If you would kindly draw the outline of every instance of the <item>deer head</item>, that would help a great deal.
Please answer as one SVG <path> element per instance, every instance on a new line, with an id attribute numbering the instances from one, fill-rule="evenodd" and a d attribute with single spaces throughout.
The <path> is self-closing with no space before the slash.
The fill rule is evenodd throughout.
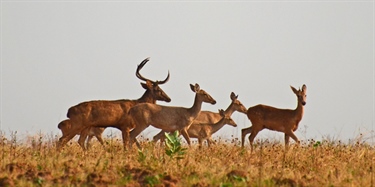
<path id="1" fill-rule="evenodd" d="M 190 84 L 191 90 L 197 94 L 195 95 L 199 98 L 198 99 L 204 102 L 210 103 L 212 104 L 216 104 L 216 100 L 211 97 L 206 91 L 200 89 L 200 87 L 197 83 L 194 85 Z"/>
<path id="2" fill-rule="evenodd" d="M 156 100 L 170 102 L 171 100 L 167 94 L 158 86 L 165 83 L 169 80 L 170 74 L 168 70 L 168 74 L 165 80 L 161 81 L 153 81 L 142 76 L 139 71 L 143 68 L 143 67 L 149 60 L 149 58 L 147 58 L 141 62 L 142 63 L 138 65 L 136 72 L 136 76 L 141 80 L 145 81 L 147 83 L 141 83 L 142 87 L 147 90 L 151 92 L 152 97 Z"/>
<path id="3" fill-rule="evenodd" d="M 224 119 L 224 124 L 228 124 L 234 127 L 237 127 L 237 125 L 231 117 L 226 115 L 225 114 L 223 109 L 219 109 L 219 113 L 222 118 L 223 121 Z"/>
<path id="4" fill-rule="evenodd" d="M 292 90 L 296 95 L 298 99 L 298 103 L 303 105 L 301 106 L 304 106 L 306 103 L 306 96 L 307 98 L 306 92 L 307 88 L 305 84 L 302 86 L 302 90 L 300 89 L 298 90 L 296 89 L 292 86 L 290 86 Z"/>
<path id="5" fill-rule="evenodd" d="M 238 99 L 238 95 L 235 95 L 234 91 L 233 93 L 232 91 L 230 97 L 232 101 L 233 106 L 234 104 L 234 109 L 242 113 L 246 114 L 247 110 L 247 109 Z"/>

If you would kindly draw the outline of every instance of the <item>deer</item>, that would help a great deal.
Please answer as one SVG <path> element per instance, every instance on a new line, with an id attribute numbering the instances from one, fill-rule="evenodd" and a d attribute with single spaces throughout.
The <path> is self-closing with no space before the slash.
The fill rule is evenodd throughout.
<path id="1" fill-rule="evenodd" d="M 194 120 L 192 124 L 188 130 L 188 133 L 190 137 L 198 138 L 197 135 L 201 128 L 201 124 L 212 124 L 216 123 L 223 118 L 222 117 L 220 113 L 221 112 L 201 111 L 197 118 Z M 247 109 L 238 99 L 238 95 L 237 95 L 233 92 L 231 92 L 230 97 L 231 101 L 232 101 L 228 107 L 224 112 L 224 115 L 229 116 L 230 116 L 236 111 L 237 111 L 246 115 Z M 165 131 L 163 130 L 153 137 L 153 141 L 156 142 L 160 139 L 162 143 L 164 141 L 165 135 L 164 136 Z M 215 132 L 219 130 L 222 127 L 218 128 Z"/>
<path id="2" fill-rule="evenodd" d="M 249 139 L 251 148 L 251 151 L 253 151 L 253 143 L 254 139 L 259 132 L 264 129 L 268 129 L 273 131 L 284 132 L 285 145 L 286 149 L 288 146 L 290 137 L 299 144 L 300 143 L 298 139 L 294 133 L 292 133 L 296 131 L 304 113 L 304 107 L 306 104 L 306 94 L 307 88 L 305 84 L 298 90 L 291 86 L 290 86 L 292 90 L 297 97 L 297 106 L 295 110 L 289 109 L 281 109 L 261 104 L 251 107 L 247 110 L 247 114 L 248 118 L 251 122 L 252 126 L 241 130 L 242 144 L 243 149 L 244 145 L 245 136 L 250 133 Z"/>
<path id="3" fill-rule="evenodd" d="M 188 135 L 187 131 L 193 122 L 198 116 L 201 110 L 201 107 L 203 102 L 212 104 L 216 104 L 216 100 L 211 97 L 207 92 L 199 88 L 201 87 L 197 84 L 194 85 L 190 84 L 190 87 L 193 92 L 195 92 L 195 97 L 194 101 L 193 106 L 189 108 L 173 106 L 165 106 L 154 104 L 148 103 L 144 103 L 137 105 L 130 109 L 129 114 L 134 118 L 132 118 L 135 124 L 135 128 L 130 132 L 130 142 L 129 146 L 132 146 L 133 141 L 135 141 L 137 136 L 146 128 L 151 125 L 155 127 L 163 130 L 167 132 L 178 131 L 181 133 L 189 145 L 191 145 L 189 134 Z M 141 147 L 137 144 L 139 148 Z"/>
<path id="4" fill-rule="evenodd" d="M 224 110 L 220 109 L 219 108 L 219 113 L 221 117 L 221 118 L 218 122 L 211 124 L 213 123 L 199 124 L 192 124 L 188 130 L 188 135 L 189 133 L 190 138 L 198 138 L 199 146 L 199 148 L 202 148 L 203 141 L 206 140 L 209 148 L 211 144 L 215 144 L 211 137 L 214 133 L 221 129 L 223 126 L 227 124 L 234 127 L 237 127 L 237 125 L 234 121 L 230 116 L 225 114 Z"/>
<path id="5" fill-rule="evenodd" d="M 169 79 L 170 75 L 169 70 L 167 77 L 162 81 L 153 81 L 144 77 L 139 72 L 149 60 L 148 57 L 137 66 L 136 73 L 136 77 L 145 82 L 140 84 L 146 90 L 140 99 L 132 100 L 127 99 L 113 100 L 96 100 L 83 102 L 69 108 L 68 111 L 67 116 L 72 124 L 70 130 L 60 138 L 56 148 L 59 150 L 78 133 L 80 134 L 80 138 L 78 142 L 82 149 L 86 151 L 84 144 L 86 138 L 89 130 L 92 127 L 113 127 L 122 131 L 122 137 L 125 150 L 128 143 L 130 130 L 134 128 L 134 124 L 132 122 L 131 117 L 128 113 L 131 107 L 141 103 L 150 103 L 155 104 L 157 100 L 161 101 L 170 102 L 171 100 L 169 96 L 158 86 L 166 83 Z"/>
<path id="6" fill-rule="evenodd" d="M 93 127 L 89 129 L 88 136 L 86 144 L 87 149 L 88 148 L 90 147 L 90 143 L 91 139 L 95 136 L 102 146 L 104 146 L 104 142 L 102 138 L 102 133 L 104 132 L 105 128 L 103 127 Z M 58 125 L 58 127 L 61 131 L 63 136 L 72 128 L 71 125 L 72 125 L 69 119 L 68 119 L 61 121 Z M 80 135 L 80 133 L 76 134 L 79 135 Z"/>

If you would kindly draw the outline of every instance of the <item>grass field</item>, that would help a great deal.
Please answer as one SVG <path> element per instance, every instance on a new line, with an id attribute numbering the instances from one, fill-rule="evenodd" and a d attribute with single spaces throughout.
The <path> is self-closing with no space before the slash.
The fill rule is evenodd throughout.
<path id="1" fill-rule="evenodd" d="M 188 148 L 181 159 L 177 159 L 166 154 L 167 146 L 151 143 L 147 141 L 142 142 L 143 150 L 137 150 L 134 146 L 133 150 L 123 151 L 121 139 L 111 138 L 106 140 L 105 149 L 96 140 L 89 151 L 83 152 L 75 141 L 71 141 L 60 153 L 56 152 L 55 145 L 57 137 L 41 135 L 29 137 L 27 141 L 19 142 L 15 133 L 8 139 L 2 137 L 0 141 L 0 186 L 193 186 L 197 187 L 210 186 L 333 186 L 373 186 L 374 182 L 373 164 L 375 156 L 374 148 L 366 143 L 342 143 L 338 141 L 317 141 L 313 140 L 303 141 L 299 146 L 292 144 L 289 149 L 285 152 L 283 142 L 275 142 L 264 140 L 257 140 L 253 154 L 248 147 L 241 149 L 239 139 L 227 140 L 217 139 L 217 144 L 210 148 L 199 149 L 196 143 L 192 147 L 182 146 Z"/>

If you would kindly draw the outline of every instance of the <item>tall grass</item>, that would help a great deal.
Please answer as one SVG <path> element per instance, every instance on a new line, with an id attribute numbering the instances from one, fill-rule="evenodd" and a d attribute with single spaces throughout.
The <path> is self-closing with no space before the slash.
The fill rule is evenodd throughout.
<path id="1" fill-rule="evenodd" d="M 61 152 L 57 152 L 55 146 L 58 137 L 51 135 L 44 135 L 40 133 L 23 142 L 18 141 L 17 133 L 13 133 L 8 140 L 1 132 L 0 147 L 0 186 L 270 186 L 374 186 L 373 162 L 375 157 L 374 148 L 364 142 L 343 143 L 339 141 L 323 140 L 318 141 L 310 140 L 302 142 L 299 146 L 292 144 L 288 151 L 284 149 L 283 142 L 264 140 L 258 140 L 255 144 L 255 151 L 251 153 L 249 147 L 241 150 L 238 138 L 227 141 L 218 138 L 217 144 L 210 148 L 204 147 L 200 150 L 196 144 L 186 150 L 183 157 L 176 162 L 175 158 L 166 155 L 165 146 L 146 141 L 140 142 L 143 148 L 139 150 L 135 148 L 124 152 L 121 139 L 111 138 L 105 139 L 106 143 L 104 148 L 97 142 L 93 142 L 92 148 L 84 153 L 75 141 L 71 141 Z"/>

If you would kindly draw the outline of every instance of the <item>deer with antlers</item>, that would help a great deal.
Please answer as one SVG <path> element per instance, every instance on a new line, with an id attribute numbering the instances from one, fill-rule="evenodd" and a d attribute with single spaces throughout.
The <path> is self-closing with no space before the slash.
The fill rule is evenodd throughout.
<path id="1" fill-rule="evenodd" d="M 131 120 L 131 117 L 128 113 L 131 107 L 141 103 L 150 103 L 155 104 L 157 100 L 169 102 L 171 101 L 170 97 L 158 86 L 165 83 L 169 80 L 170 73 L 164 81 L 152 81 L 142 76 L 139 72 L 149 60 L 149 58 L 145 58 L 137 68 L 136 75 L 139 79 L 147 83 L 140 83 L 146 90 L 142 97 L 136 100 L 128 100 L 124 99 L 120 100 L 103 100 L 83 102 L 68 109 L 67 116 L 72 124 L 72 128 L 60 138 L 57 147 L 59 150 L 71 139 L 77 134 L 80 134 L 79 143 L 83 150 L 86 150 L 84 142 L 91 127 L 113 127 L 122 131 L 122 135 L 124 147 L 128 144 L 130 130 L 134 128 L 134 125 Z"/>
<path id="2" fill-rule="evenodd" d="M 251 107 L 247 110 L 247 115 L 253 126 L 243 129 L 241 134 L 242 138 L 242 147 L 244 147 L 245 136 L 250 133 L 249 139 L 252 152 L 253 148 L 253 142 L 256 135 L 263 129 L 267 129 L 284 133 L 285 143 L 286 148 L 289 142 L 290 137 L 299 144 L 299 141 L 293 132 L 297 130 L 298 125 L 302 118 L 304 113 L 304 106 L 306 103 L 306 94 L 307 88 L 304 84 L 301 89 L 298 90 L 291 86 L 292 90 L 297 97 L 298 103 L 296 109 L 293 110 L 289 109 L 280 109 L 269 106 L 263 105 L 262 104 Z"/>
<path id="3" fill-rule="evenodd" d="M 145 129 L 150 125 L 163 130 L 167 132 L 172 132 L 178 130 L 183 136 L 190 146 L 190 138 L 187 130 L 200 113 L 202 104 L 204 102 L 214 104 L 216 104 L 216 102 L 206 91 L 202 90 L 198 84 L 194 85 L 190 84 L 191 90 L 196 93 L 193 106 L 191 108 L 179 107 L 167 106 L 163 106 L 155 104 L 148 103 L 144 103 L 137 105 L 130 109 L 129 113 L 133 118 L 135 124 L 135 128 L 130 132 L 130 146 L 132 145 L 132 141 L 136 140 L 136 137 Z"/>
<path id="4" fill-rule="evenodd" d="M 190 137 L 194 138 L 198 138 L 198 133 L 200 132 L 202 124 L 212 124 L 216 123 L 222 119 L 222 115 L 218 112 L 205 111 L 201 111 L 198 116 L 193 122 L 192 124 L 187 131 Z M 231 101 L 232 101 L 228 107 L 225 111 L 223 111 L 225 116 L 230 116 L 236 111 L 240 112 L 241 113 L 246 114 L 247 110 L 245 106 L 238 100 L 238 96 L 237 94 L 236 96 L 234 92 L 231 92 L 230 97 Z M 165 137 L 164 133 L 166 132 L 163 130 L 153 137 L 153 141 L 156 142 L 160 139 L 163 143 Z M 212 134 L 219 130 L 222 126 L 216 126 L 220 128 L 219 128 L 212 132 L 211 131 Z"/>
<path id="5" fill-rule="evenodd" d="M 90 143 L 91 139 L 95 136 L 100 143 L 104 146 L 104 142 L 102 138 L 102 133 L 104 132 L 105 128 L 103 127 L 93 127 L 89 128 L 87 141 L 86 142 L 86 147 L 88 148 L 90 147 Z M 64 135 L 65 134 L 69 132 L 72 127 L 70 126 L 72 125 L 69 119 L 67 119 L 62 121 L 58 124 L 58 128 L 61 130 L 63 137 Z M 79 133 L 76 135 L 80 135 Z"/>

